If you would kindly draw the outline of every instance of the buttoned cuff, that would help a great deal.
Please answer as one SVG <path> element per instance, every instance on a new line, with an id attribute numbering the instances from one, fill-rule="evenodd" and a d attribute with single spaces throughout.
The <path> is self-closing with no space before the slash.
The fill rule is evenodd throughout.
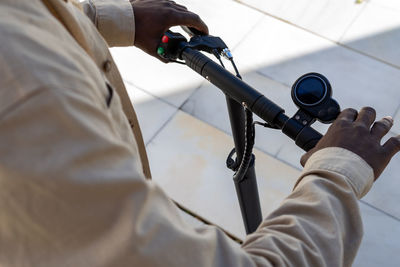
<path id="1" fill-rule="evenodd" d="M 98 30 L 102 35 L 107 42 L 110 47 L 117 46 L 131 46 L 134 44 L 135 30 L 135 22 L 133 8 L 129 0 L 92 0 L 93 6 L 94 4 L 96 14 L 95 19 L 95 24 Z"/>
<path id="2" fill-rule="evenodd" d="M 328 147 L 320 150 L 316 152 L 309 158 L 299 179 L 297 182 L 295 187 L 300 183 L 305 176 L 315 174 L 320 174 L 324 172 L 335 173 L 344 176 L 345 178 L 351 186 L 358 199 L 359 199 L 366 195 L 371 188 L 374 181 L 374 173 L 372 167 L 358 155 L 346 149 L 335 147 Z"/>

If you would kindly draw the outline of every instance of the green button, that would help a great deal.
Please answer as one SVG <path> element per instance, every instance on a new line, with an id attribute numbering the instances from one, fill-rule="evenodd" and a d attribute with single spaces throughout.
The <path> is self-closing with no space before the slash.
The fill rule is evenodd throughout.
<path id="1" fill-rule="evenodd" d="M 157 51 L 158 54 L 160 55 L 164 55 L 165 53 L 165 49 L 163 47 L 159 47 Z"/>

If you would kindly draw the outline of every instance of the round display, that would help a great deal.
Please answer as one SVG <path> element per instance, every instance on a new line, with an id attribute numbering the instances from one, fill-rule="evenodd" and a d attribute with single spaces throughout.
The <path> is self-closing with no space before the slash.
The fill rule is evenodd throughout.
<path id="1" fill-rule="evenodd" d="M 321 102 L 325 96 L 327 92 L 327 88 L 325 82 L 320 78 L 316 76 L 307 76 L 309 77 L 305 77 L 297 83 L 297 85 L 295 91 L 296 98 L 303 104 L 310 105 L 315 105 Z"/>

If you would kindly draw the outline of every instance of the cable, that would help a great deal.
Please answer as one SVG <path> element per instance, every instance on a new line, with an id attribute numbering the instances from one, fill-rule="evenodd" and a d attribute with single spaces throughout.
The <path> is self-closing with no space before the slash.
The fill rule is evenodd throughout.
<path id="1" fill-rule="evenodd" d="M 245 122 L 246 120 L 245 127 L 245 146 L 243 155 L 242 160 L 239 167 L 238 168 L 233 177 L 234 180 L 239 182 L 243 180 L 252 159 L 252 152 L 254 145 L 255 134 L 254 133 L 254 127 L 253 120 L 252 118 L 253 114 L 249 109 L 245 108 Z"/>
<path id="2" fill-rule="evenodd" d="M 221 65 L 221 66 L 225 68 L 225 67 L 223 63 L 223 62 L 220 57 L 218 59 Z"/>
<path id="3" fill-rule="evenodd" d="M 280 128 L 274 125 L 268 124 L 270 123 L 265 123 L 257 121 L 256 121 L 252 123 L 254 124 L 252 125 L 260 125 L 267 128 L 274 129 L 280 129 Z"/>
<path id="4" fill-rule="evenodd" d="M 240 75 L 235 63 L 233 59 L 233 57 L 229 58 L 229 60 L 230 60 L 235 71 L 237 77 L 242 80 L 242 79 L 241 75 Z"/>
<path id="5" fill-rule="evenodd" d="M 222 67 L 225 69 L 225 66 L 217 49 L 213 49 L 212 51 L 214 55 L 219 61 Z"/>

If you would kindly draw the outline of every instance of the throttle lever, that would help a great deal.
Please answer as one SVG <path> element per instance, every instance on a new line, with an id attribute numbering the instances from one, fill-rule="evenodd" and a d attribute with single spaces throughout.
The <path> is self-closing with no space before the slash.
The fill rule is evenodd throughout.
<path id="1" fill-rule="evenodd" d="M 188 43 L 187 40 L 183 35 L 179 33 L 175 33 L 171 31 L 167 31 L 162 38 L 159 46 L 157 50 L 158 55 L 165 59 L 171 60 L 182 59 L 181 56 L 182 51 L 186 48 L 190 48 L 195 50 L 202 51 L 212 54 L 216 53 L 221 54 L 226 50 L 227 50 L 227 46 L 221 38 L 209 35 L 194 35 Z"/>

